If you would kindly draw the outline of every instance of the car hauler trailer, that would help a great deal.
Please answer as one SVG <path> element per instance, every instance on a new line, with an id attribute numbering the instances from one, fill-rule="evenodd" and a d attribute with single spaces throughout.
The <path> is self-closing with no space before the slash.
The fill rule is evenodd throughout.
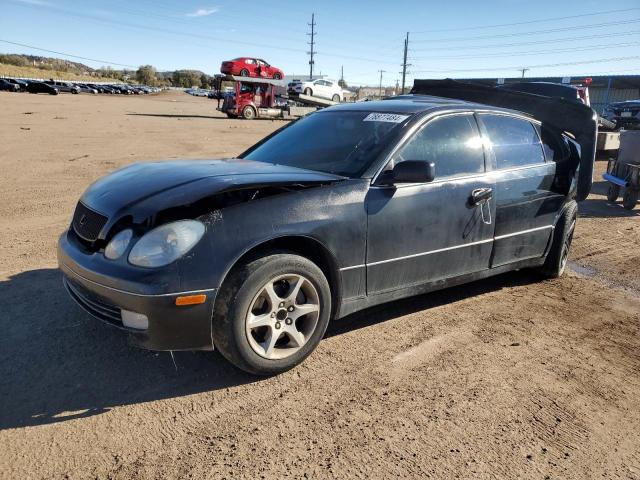
<path id="1" fill-rule="evenodd" d="M 226 76 L 220 80 L 234 82 L 234 94 L 224 96 L 218 110 L 226 114 L 231 118 L 243 118 L 248 120 L 258 118 L 283 119 L 290 119 L 300 117 L 317 110 L 317 106 L 298 106 L 287 103 L 283 104 L 276 102 L 276 87 L 284 87 L 284 83 L 280 80 L 232 76 Z"/>

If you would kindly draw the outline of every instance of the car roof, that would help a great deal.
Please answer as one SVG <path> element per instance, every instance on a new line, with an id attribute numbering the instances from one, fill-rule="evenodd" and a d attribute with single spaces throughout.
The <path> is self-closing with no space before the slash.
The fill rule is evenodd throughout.
<path id="1" fill-rule="evenodd" d="M 345 103 L 326 108 L 324 111 L 363 111 L 414 114 L 433 110 L 456 109 L 490 110 L 492 111 L 514 113 L 529 117 L 531 116 L 518 111 L 495 107 L 473 102 L 427 95 L 411 94 L 393 97 L 383 100 L 349 103 Z"/>

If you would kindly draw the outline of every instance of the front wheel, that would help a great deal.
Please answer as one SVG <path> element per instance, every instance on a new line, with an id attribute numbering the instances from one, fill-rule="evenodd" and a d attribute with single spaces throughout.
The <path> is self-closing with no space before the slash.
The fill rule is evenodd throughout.
<path id="1" fill-rule="evenodd" d="M 215 346 L 227 360 L 239 368 L 253 374 L 264 375 L 278 374 L 294 367 L 310 355 L 322 339 L 329 321 L 331 309 L 331 295 L 328 283 L 320 268 L 308 259 L 291 253 L 273 253 L 246 263 L 234 269 L 224 284 L 217 299 L 213 322 L 213 337 Z"/>
<path id="2" fill-rule="evenodd" d="M 542 274 L 550 278 L 556 278 L 562 275 L 566 267 L 576 223 L 578 206 L 576 202 L 572 201 L 565 209 L 561 216 L 557 222 L 553 234 L 552 244 L 544 264 L 539 269 Z"/>
<path id="3" fill-rule="evenodd" d="M 637 203 L 640 195 L 640 189 L 635 189 L 631 187 L 627 187 L 623 196 L 623 207 L 628 210 L 633 210 Z"/>
<path id="4" fill-rule="evenodd" d="M 273 79 L 278 80 L 280 80 L 282 77 L 280 73 L 274 73 L 273 78 Z"/>
<path id="5" fill-rule="evenodd" d="M 311 89 L 310 88 L 306 88 L 304 91 L 304 93 L 305 95 L 312 96 L 313 93 Z"/>
<path id="6" fill-rule="evenodd" d="M 249 71 L 246 69 L 242 69 L 240 72 L 240 76 L 247 77 L 249 76 Z"/>
<path id="7" fill-rule="evenodd" d="M 332 101 L 338 103 L 340 102 L 340 96 L 338 94 L 334 94 L 332 98 Z"/>
<path id="8" fill-rule="evenodd" d="M 250 106 L 246 106 L 242 111 L 242 115 L 244 119 L 249 120 L 253 120 L 256 116 L 256 112 L 254 108 Z"/>

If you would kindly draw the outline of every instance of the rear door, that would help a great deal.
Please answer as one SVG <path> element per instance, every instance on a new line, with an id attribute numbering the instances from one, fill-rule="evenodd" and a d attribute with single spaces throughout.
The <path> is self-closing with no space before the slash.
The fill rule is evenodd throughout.
<path id="1" fill-rule="evenodd" d="M 322 80 L 317 80 L 314 85 L 313 92 L 314 96 L 320 97 L 323 98 L 327 98 L 328 92 L 327 94 L 327 90 L 328 90 L 326 81 Z"/>
<path id="2" fill-rule="evenodd" d="M 436 176 L 433 182 L 416 184 L 399 184 L 392 186 L 372 186 L 366 197 L 368 221 L 367 254 L 367 293 L 374 294 L 436 281 L 482 270 L 488 269 L 492 250 L 494 203 L 492 199 L 481 205 L 475 205 L 469 200 L 476 189 L 494 189 L 494 184 L 490 173 L 486 173 L 483 147 L 474 115 L 470 112 L 440 116 L 430 120 L 393 155 L 389 166 L 407 160 L 434 161 Z"/>
<path id="3" fill-rule="evenodd" d="M 491 159 L 494 164 L 496 185 L 495 200 L 496 204 L 494 248 L 491 265 L 494 267 L 525 259 L 539 257 L 543 255 L 551 235 L 556 214 L 562 203 L 563 196 L 552 191 L 557 167 L 553 161 L 546 162 L 540 137 L 539 126 L 525 118 L 516 116 L 499 114 L 479 114 L 479 119 L 491 146 Z"/>

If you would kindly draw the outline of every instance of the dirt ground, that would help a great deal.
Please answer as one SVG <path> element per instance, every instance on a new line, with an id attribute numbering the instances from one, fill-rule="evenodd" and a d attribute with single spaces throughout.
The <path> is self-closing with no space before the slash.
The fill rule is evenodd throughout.
<path id="1" fill-rule="evenodd" d="M 413 478 L 640 479 L 640 207 L 631 213 L 605 202 L 605 184 L 596 181 L 591 197 L 582 203 L 569 272 L 560 280 L 542 281 L 530 272 L 522 271 L 365 311 L 333 324 L 317 351 L 299 368 L 271 379 L 255 378 L 231 368 L 217 353 L 176 353 L 175 365 L 169 353 L 153 353 L 130 348 L 121 334 L 91 318 L 72 303 L 62 287 L 55 256 L 56 237 L 67 227 L 76 201 L 90 181 L 132 161 L 233 156 L 282 124 L 278 122 L 229 120 L 216 113 L 214 101 L 176 93 L 140 97 L 7 94 L 0 93 L 0 443 L 0 477 L 8 479 L 249 478 Z"/>

